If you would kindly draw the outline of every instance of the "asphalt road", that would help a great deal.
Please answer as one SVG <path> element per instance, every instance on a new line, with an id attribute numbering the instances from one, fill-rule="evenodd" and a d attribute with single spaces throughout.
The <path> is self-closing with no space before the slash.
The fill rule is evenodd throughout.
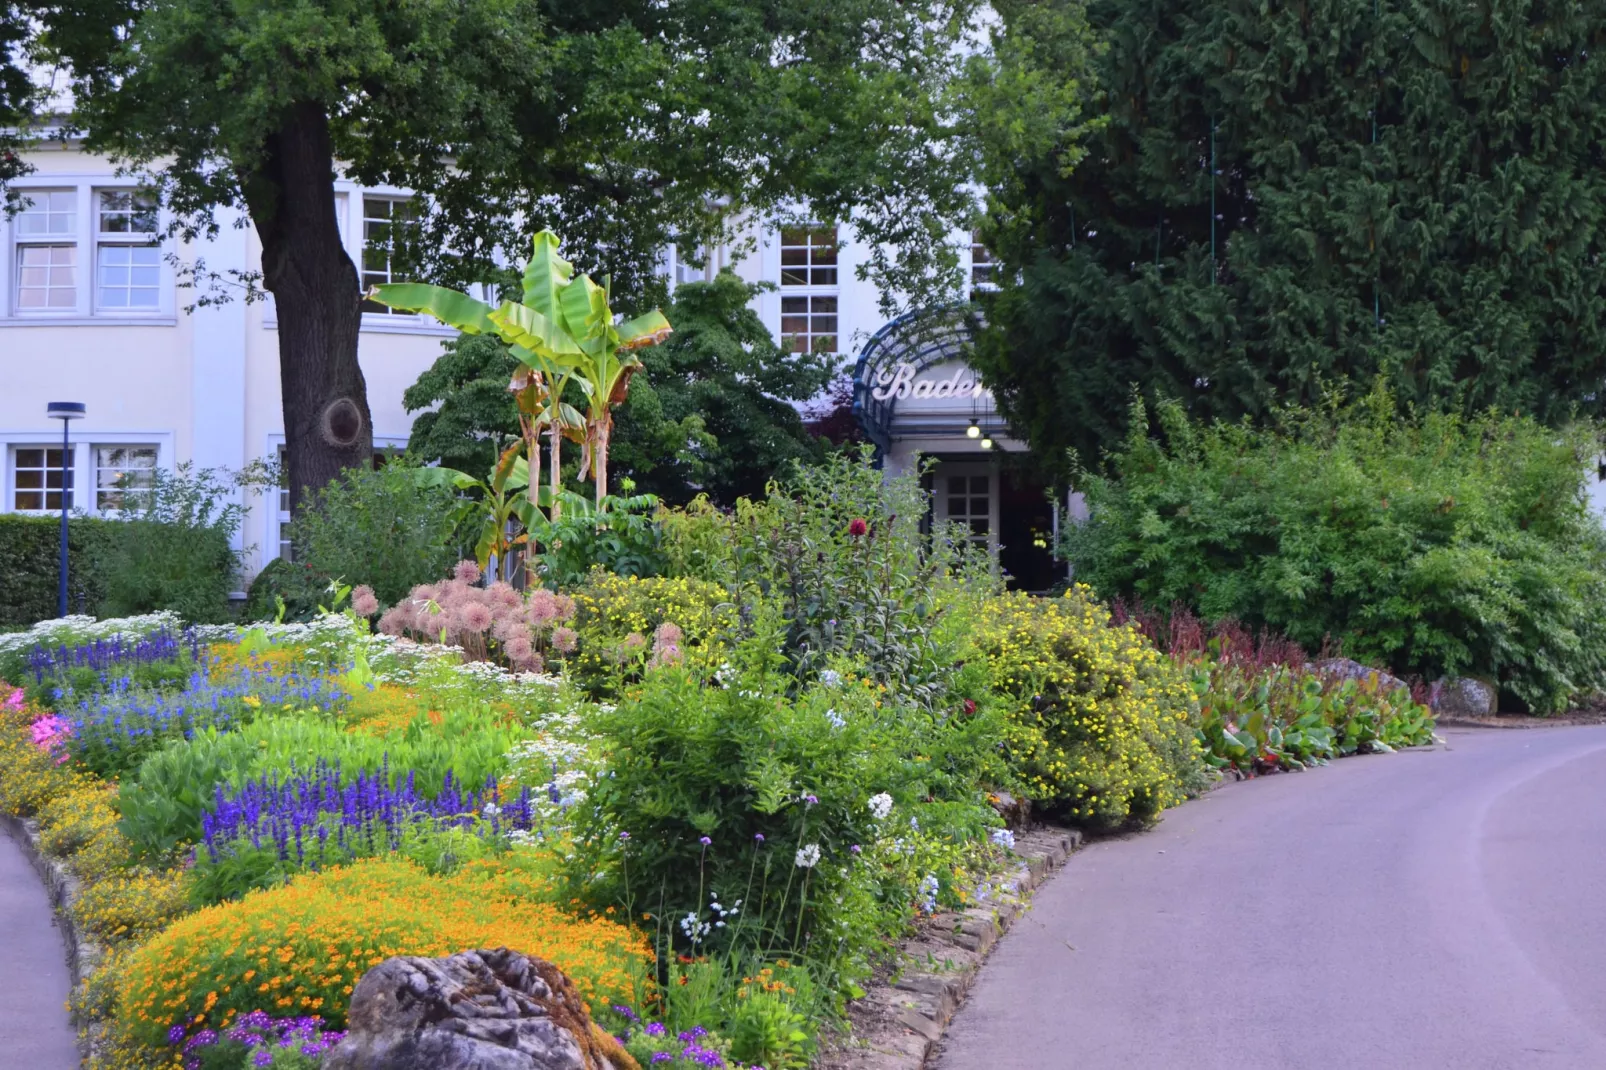
<path id="1" fill-rule="evenodd" d="M 1606 726 L 1446 732 L 1446 747 L 1341 760 L 1325 768 L 1230 785 L 1175 810 L 1151 833 L 1099 843 L 1074 856 L 996 948 L 945 1039 L 938 1070 L 1294 1068 L 1496 1070 L 1533 1067 L 1606 1069 Z"/>
<path id="2" fill-rule="evenodd" d="M 69 1024 L 65 1003 L 71 991 L 64 946 L 56 929 L 45 888 L 14 840 L 0 830 L 0 1070 L 72 1070 L 80 1065 L 74 1031 Z"/>

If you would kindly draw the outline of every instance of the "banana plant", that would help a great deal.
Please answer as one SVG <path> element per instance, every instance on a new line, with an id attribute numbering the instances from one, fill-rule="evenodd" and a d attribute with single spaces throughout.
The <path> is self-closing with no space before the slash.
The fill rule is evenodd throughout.
<path id="1" fill-rule="evenodd" d="M 498 563 L 498 572 L 509 570 L 516 549 L 528 545 L 530 532 L 538 522 L 539 514 L 523 492 L 529 484 L 529 467 L 518 442 L 502 452 L 486 479 L 481 480 L 459 470 L 442 467 L 428 467 L 415 470 L 415 477 L 421 485 L 444 486 L 460 492 L 477 492 L 479 497 L 461 497 L 453 523 L 464 523 L 476 512 L 480 515 L 474 555 L 482 570 L 487 570 L 493 556 Z M 519 521 L 520 531 L 513 533 L 513 520 Z"/>

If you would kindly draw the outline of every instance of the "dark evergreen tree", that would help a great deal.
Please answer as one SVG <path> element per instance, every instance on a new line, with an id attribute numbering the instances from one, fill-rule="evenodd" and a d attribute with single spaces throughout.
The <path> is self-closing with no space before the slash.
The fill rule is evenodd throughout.
<path id="1" fill-rule="evenodd" d="M 1606 268 L 1599 225 L 1606 200 L 1606 2 L 1561 0 L 1312 0 L 1268 6 L 1241 0 L 1095 0 L 1088 17 L 1107 45 L 1097 64 L 1109 121 L 1073 170 L 1055 143 L 993 166 L 987 237 L 1001 262 L 1003 289 L 988 302 L 989 328 L 975 358 L 1013 424 L 1060 475 L 1076 450 L 1087 464 L 1120 438 L 1131 390 L 1179 398 L 1197 416 L 1265 415 L 1277 402 L 1312 401 L 1340 381 L 1363 387 L 1380 376 L 1412 404 L 1470 410 L 1495 405 L 1555 422 L 1574 409 L 1599 414 L 1606 363 Z"/>

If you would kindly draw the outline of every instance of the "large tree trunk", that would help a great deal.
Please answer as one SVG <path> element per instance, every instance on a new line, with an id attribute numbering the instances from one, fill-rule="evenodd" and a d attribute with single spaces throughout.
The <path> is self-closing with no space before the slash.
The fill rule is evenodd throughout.
<path id="1" fill-rule="evenodd" d="M 356 268 L 344 247 L 335 213 L 334 164 L 327 116 L 320 106 L 307 104 L 293 108 L 278 131 L 267 138 L 257 167 L 241 176 L 247 207 L 262 243 L 263 284 L 276 300 L 284 427 L 286 436 L 291 509 L 298 514 L 307 492 L 322 488 L 347 468 L 373 464 L 371 419 L 364 378 L 357 358 L 361 293 Z"/>

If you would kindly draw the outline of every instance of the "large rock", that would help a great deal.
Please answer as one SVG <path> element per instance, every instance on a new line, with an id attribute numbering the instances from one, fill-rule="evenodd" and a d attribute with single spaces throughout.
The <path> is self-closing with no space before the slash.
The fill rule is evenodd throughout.
<path id="1" fill-rule="evenodd" d="M 1452 678 L 1447 676 L 1434 684 L 1429 701 L 1434 713 L 1440 717 L 1485 717 L 1495 715 L 1498 711 L 1499 697 L 1498 687 L 1487 681 L 1469 677 Z"/>
<path id="2" fill-rule="evenodd" d="M 1368 667 L 1350 659 L 1337 658 L 1323 660 L 1316 663 L 1314 667 L 1319 672 L 1344 679 L 1355 679 L 1363 682 L 1375 677 L 1382 693 L 1387 694 L 1400 687 L 1406 687 L 1405 682 L 1384 671 Z"/>
<path id="3" fill-rule="evenodd" d="M 462 952 L 443 959 L 403 956 L 386 960 L 363 977 L 352 994 L 347 1036 L 324 1056 L 323 1070 L 640 1070 L 612 1037 L 592 1023 L 573 984 L 555 965 L 505 948 Z"/>

